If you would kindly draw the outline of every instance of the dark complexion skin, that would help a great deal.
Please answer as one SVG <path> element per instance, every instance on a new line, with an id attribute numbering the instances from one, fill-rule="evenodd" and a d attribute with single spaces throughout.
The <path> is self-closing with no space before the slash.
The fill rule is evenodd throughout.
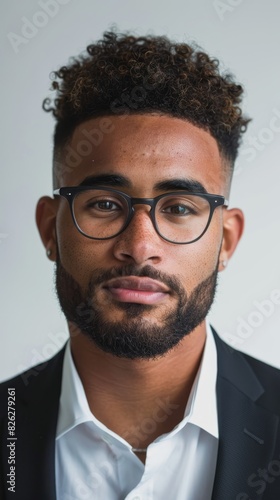
<path id="1" fill-rule="evenodd" d="M 167 317 L 173 314 L 180 304 L 180 295 L 187 304 L 199 287 L 205 290 L 208 301 L 203 316 L 208 312 L 213 296 L 213 286 L 217 271 L 223 271 L 222 261 L 230 259 L 242 234 L 244 221 L 242 212 L 238 209 L 216 208 L 210 226 L 201 239 L 189 245 L 175 245 L 162 239 L 155 231 L 148 213 L 148 205 L 136 205 L 134 218 L 123 233 L 111 239 L 102 241 L 91 240 L 79 233 L 73 223 L 67 201 L 59 197 L 55 199 L 44 197 L 39 200 L 37 208 L 37 224 L 45 247 L 52 250 L 51 259 L 59 262 L 59 270 L 66 273 L 73 287 L 77 285 L 82 297 L 87 297 L 90 281 L 98 270 L 105 272 L 123 268 L 133 269 L 140 273 L 146 268 L 175 280 L 179 285 L 180 293 L 174 293 L 171 286 L 158 280 L 166 289 L 156 295 L 151 292 L 150 296 L 131 290 L 128 295 L 122 284 L 116 296 L 100 283 L 94 287 L 94 304 L 100 318 L 117 327 L 128 322 L 128 308 L 124 307 L 124 303 L 145 305 L 149 299 L 150 306 L 143 308 L 136 318 L 130 318 L 131 325 L 141 324 L 142 331 L 162 331 Z M 188 333 L 186 324 L 186 334 L 175 347 L 168 350 L 162 355 L 144 359 L 139 356 L 134 359 L 115 355 L 102 349 L 77 327 L 69 317 L 72 356 L 84 387 L 90 408 L 97 418 L 115 432 L 134 444 L 134 428 L 141 427 L 142 419 L 149 418 L 158 410 L 158 400 L 169 401 L 173 408 L 157 425 L 154 431 L 137 440 L 138 447 L 144 448 L 158 436 L 171 430 L 182 419 L 191 388 L 202 356 L 206 335 L 205 317 Z M 208 193 L 219 194 L 227 197 L 229 192 L 229 178 L 227 165 L 218 148 L 217 142 L 208 132 L 197 127 L 184 120 L 163 115 L 147 114 L 110 117 L 111 130 L 98 146 L 92 147 L 91 153 L 81 158 L 79 165 L 74 168 L 66 168 L 60 179 L 61 186 L 75 186 L 81 184 L 87 177 L 102 175 L 119 175 L 126 179 L 125 185 L 115 187 L 131 196 L 152 198 L 169 190 L 158 190 L 158 184 L 169 180 L 180 179 L 190 179 L 201 183 Z M 69 145 L 76 151 L 85 137 L 84 131 L 89 132 L 99 126 L 100 119 L 93 119 L 79 125 L 75 130 Z"/>
<path id="2" fill-rule="evenodd" d="M 75 324 L 77 328 L 89 337 L 101 350 L 117 356 L 132 359 L 154 359 L 165 354 L 196 328 L 205 318 L 213 301 L 218 274 L 216 270 L 196 287 L 188 297 L 178 279 L 158 271 L 149 265 L 140 269 L 135 264 L 109 270 L 96 269 L 92 274 L 87 291 L 83 292 L 79 285 L 63 267 L 60 261 L 59 252 L 57 248 L 56 279 L 56 287 L 61 308 L 69 322 Z M 157 302 L 165 299 L 164 294 L 172 295 L 177 298 L 177 304 L 163 317 L 161 325 L 154 325 L 142 321 L 143 314 L 148 311 L 152 311 L 155 305 L 145 303 L 152 300 Z M 100 291 L 100 286 L 105 288 L 110 297 L 108 302 L 108 308 L 112 307 L 109 301 L 115 296 L 115 306 L 125 311 L 123 322 L 108 321 L 104 300 L 102 309 L 96 305 L 96 296 Z"/>

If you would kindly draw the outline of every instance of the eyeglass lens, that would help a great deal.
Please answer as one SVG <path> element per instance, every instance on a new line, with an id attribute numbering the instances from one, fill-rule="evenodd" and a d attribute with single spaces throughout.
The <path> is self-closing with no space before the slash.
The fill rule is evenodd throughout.
<path id="1" fill-rule="evenodd" d="M 130 215 L 129 203 L 125 197 L 114 192 L 101 189 L 90 189 L 79 193 L 74 197 L 73 208 L 74 216 L 77 224 L 82 232 L 90 237 L 100 239 L 113 237 L 121 231 L 125 226 Z M 186 243 L 198 238 L 203 232 L 207 225 L 210 213 L 210 206 L 208 202 L 205 198 L 195 195 L 183 194 L 180 193 L 173 195 L 166 194 L 157 201 L 154 213 L 155 222 L 157 230 L 162 237 L 175 243 Z"/>

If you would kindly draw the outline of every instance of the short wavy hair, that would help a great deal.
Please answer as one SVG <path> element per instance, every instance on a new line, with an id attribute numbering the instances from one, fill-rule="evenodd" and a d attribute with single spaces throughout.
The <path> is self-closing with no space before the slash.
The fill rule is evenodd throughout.
<path id="1" fill-rule="evenodd" d="M 220 152 L 228 162 L 232 171 L 241 140 L 242 133 L 246 130 L 249 119 L 243 116 L 240 106 L 243 90 L 240 84 L 235 83 L 231 74 L 221 74 L 218 60 L 210 57 L 194 45 L 183 43 L 175 43 L 163 36 L 150 36 L 140 37 L 108 31 L 104 33 L 103 38 L 87 47 L 86 52 L 70 60 L 69 66 L 64 66 L 53 73 L 52 89 L 56 91 L 55 99 L 46 98 L 43 103 L 44 110 L 52 113 L 56 120 L 54 136 L 54 156 L 61 151 L 70 138 L 77 125 L 91 118 L 109 115 L 140 114 L 156 112 L 187 120 L 193 124 L 207 131 L 216 139 Z"/>

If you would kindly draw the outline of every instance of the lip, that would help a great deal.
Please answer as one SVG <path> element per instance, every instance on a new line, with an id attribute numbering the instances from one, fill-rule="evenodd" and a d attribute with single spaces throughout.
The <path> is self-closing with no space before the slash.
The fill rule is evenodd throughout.
<path id="1" fill-rule="evenodd" d="M 156 280 L 146 277 L 127 276 L 129 277 L 116 278 L 107 282 L 104 287 L 109 289 L 116 288 L 128 289 L 133 290 L 153 292 L 159 292 L 166 293 L 170 290 L 163 284 Z"/>
<path id="2" fill-rule="evenodd" d="M 142 277 L 129 276 L 127 277 L 123 277 L 110 280 L 102 287 L 115 299 L 121 302 L 125 302 L 147 304 L 155 304 L 164 300 L 169 293 L 169 289 L 163 284 L 150 278 Z"/>

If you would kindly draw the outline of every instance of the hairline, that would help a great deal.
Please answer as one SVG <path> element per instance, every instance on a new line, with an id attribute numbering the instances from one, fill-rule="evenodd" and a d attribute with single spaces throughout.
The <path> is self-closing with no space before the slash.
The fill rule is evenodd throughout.
<path id="1" fill-rule="evenodd" d="M 206 131 L 216 142 L 222 161 L 222 166 L 227 176 L 228 192 L 230 191 L 234 168 L 234 162 L 226 156 L 224 151 L 214 135 L 212 134 L 210 129 L 184 116 L 180 116 L 173 113 L 163 112 L 160 110 L 140 110 L 127 113 L 113 113 L 110 111 L 106 112 L 106 111 L 99 114 L 95 114 L 79 121 L 78 118 L 75 122 L 69 133 L 59 146 L 54 144 L 53 151 L 52 171 L 53 189 L 61 187 L 59 181 L 57 181 L 56 168 L 56 162 L 60 163 L 63 156 L 65 147 L 69 146 L 77 127 L 92 120 L 105 117 L 119 117 L 124 119 L 128 116 L 148 115 L 153 116 L 158 116 L 176 118 L 182 120 L 191 124 L 199 129 Z M 56 128 L 55 130 L 54 136 L 55 138 Z"/>

